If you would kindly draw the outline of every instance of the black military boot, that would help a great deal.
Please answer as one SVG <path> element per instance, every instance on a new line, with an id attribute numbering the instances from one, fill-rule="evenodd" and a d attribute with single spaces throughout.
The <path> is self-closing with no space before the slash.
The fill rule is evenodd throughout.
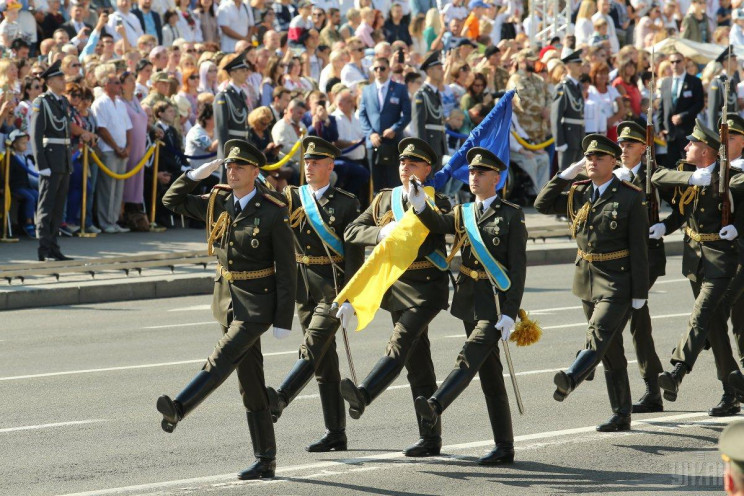
<path id="1" fill-rule="evenodd" d="M 251 466 L 237 475 L 240 480 L 249 480 L 267 478 L 273 478 L 275 474 L 276 462 L 276 445 L 272 418 L 269 409 L 257 412 L 246 412 L 254 453 L 256 460 Z"/>
<path id="2" fill-rule="evenodd" d="M 495 442 L 495 448 L 489 453 L 478 460 L 478 465 L 485 465 L 489 466 L 511 464 L 514 462 L 514 446 L 513 431 L 508 397 L 505 395 L 502 397 L 486 397 L 486 403 Z"/>
<path id="3" fill-rule="evenodd" d="M 618 370 L 616 371 L 605 371 L 605 376 L 608 392 L 613 414 L 608 421 L 595 427 L 598 432 L 610 432 L 629 431 L 631 426 L 631 417 L 632 403 L 628 375 L 626 370 Z"/>
<path id="4" fill-rule="evenodd" d="M 674 369 L 670 372 L 662 372 L 659 376 L 658 383 L 663 392 L 663 396 L 665 400 L 673 402 L 676 401 L 680 385 L 684 377 L 688 372 L 687 366 L 682 362 L 677 362 Z"/>
<path id="5" fill-rule="evenodd" d="M 632 407 L 632 413 L 648 413 L 663 412 L 663 403 L 658 382 L 658 377 L 654 376 L 644 380 L 646 387 L 646 392 L 637 403 L 634 403 Z"/>
<path id="6" fill-rule="evenodd" d="M 400 373 L 402 367 L 396 360 L 387 356 L 383 356 L 377 363 L 358 388 L 349 378 L 341 380 L 341 394 L 346 401 L 349 402 L 349 413 L 352 419 L 359 419 L 368 405 L 391 384 Z"/>
<path id="7" fill-rule="evenodd" d="M 729 386 L 733 389 L 739 401 L 744 401 L 744 374 L 738 370 L 734 370 L 729 374 L 728 378 L 728 382 Z"/>
<path id="8" fill-rule="evenodd" d="M 737 398 L 734 389 L 728 384 L 724 382 L 723 387 L 724 393 L 719 403 L 708 411 L 709 415 L 717 417 L 730 416 L 737 415 L 741 411 L 740 404 Z"/>
<path id="9" fill-rule="evenodd" d="M 308 383 L 314 374 L 314 367 L 312 362 L 308 360 L 300 359 L 295 362 L 292 369 L 280 385 L 276 391 L 270 387 L 266 388 L 269 401 L 269 406 L 272 416 L 273 422 L 277 422 L 283 411 Z"/>
<path id="10" fill-rule="evenodd" d="M 554 383 L 556 387 L 554 394 L 555 401 L 562 401 L 582 382 L 591 374 L 598 364 L 596 350 L 586 349 L 579 352 L 574 362 L 565 372 L 561 371 L 555 374 L 554 379 Z"/>
<path id="11" fill-rule="evenodd" d="M 319 385 L 320 397 L 326 429 L 325 435 L 319 440 L 311 444 L 304 449 L 309 452 L 316 452 L 343 451 L 347 451 L 347 437 L 345 431 L 345 418 L 344 403 L 340 393 L 340 383 L 324 383 Z"/>
<path id="12" fill-rule="evenodd" d="M 179 422 L 195 408 L 215 389 L 222 383 L 213 374 L 202 370 L 191 381 L 173 400 L 168 395 L 163 395 L 158 398 L 156 405 L 157 409 L 163 416 L 161 423 L 161 427 L 165 432 L 172 433 Z"/>
<path id="13" fill-rule="evenodd" d="M 441 435 L 441 420 L 438 415 L 433 421 L 424 419 L 418 413 L 417 407 L 417 422 L 420 435 L 420 439 L 415 443 L 404 450 L 405 457 L 416 457 L 437 456 L 440 454 L 442 442 Z M 425 398 L 431 396 L 437 390 L 436 385 L 421 387 L 412 387 L 411 390 L 414 400 L 421 397 Z"/>

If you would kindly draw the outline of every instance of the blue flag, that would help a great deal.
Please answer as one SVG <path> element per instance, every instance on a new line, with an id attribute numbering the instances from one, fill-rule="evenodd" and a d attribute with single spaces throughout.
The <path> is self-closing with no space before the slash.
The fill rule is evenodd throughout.
<path id="1" fill-rule="evenodd" d="M 461 148 L 454 154 L 443 168 L 434 175 L 433 184 L 436 190 L 440 190 L 451 176 L 467 184 L 469 175 L 466 155 L 469 149 L 477 146 L 485 148 L 493 152 L 507 166 L 507 170 L 502 173 L 497 189 L 501 189 L 506 182 L 510 157 L 509 143 L 512 114 L 512 100 L 516 91 L 509 89 L 485 118 L 471 133 Z"/>

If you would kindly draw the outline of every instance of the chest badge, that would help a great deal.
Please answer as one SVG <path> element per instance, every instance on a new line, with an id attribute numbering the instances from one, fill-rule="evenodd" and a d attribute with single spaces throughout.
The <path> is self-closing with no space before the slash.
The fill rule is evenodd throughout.
<path id="1" fill-rule="evenodd" d="M 260 243 L 258 239 L 254 238 L 251 241 L 251 247 L 255 249 L 259 247 Z"/>

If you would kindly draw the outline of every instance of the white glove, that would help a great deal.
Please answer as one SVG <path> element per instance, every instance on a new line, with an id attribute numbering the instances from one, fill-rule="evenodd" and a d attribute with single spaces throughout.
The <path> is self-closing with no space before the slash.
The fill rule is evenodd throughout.
<path id="1" fill-rule="evenodd" d="M 707 169 L 696 169 L 693 173 L 689 180 L 689 185 L 700 186 L 709 186 L 711 182 L 711 172 Z"/>
<path id="2" fill-rule="evenodd" d="M 347 301 L 340 306 L 338 311 L 335 316 L 340 319 L 342 327 L 347 329 L 352 317 L 355 313 L 353 306 Z"/>
<path id="3" fill-rule="evenodd" d="M 292 330 L 281 328 L 274 326 L 273 330 L 273 334 L 276 339 L 283 339 L 289 336 Z"/>
<path id="4" fill-rule="evenodd" d="M 649 229 L 649 238 L 657 240 L 662 238 L 666 233 L 666 226 L 662 222 L 652 225 Z"/>
<path id="5" fill-rule="evenodd" d="M 212 161 L 203 164 L 196 169 L 187 172 L 187 177 L 192 180 L 196 181 L 200 181 L 210 176 L 214 172 L 219 169 L 223 162 L 223 159 L 216 159 Z"/>
<path id="6" fill-rule="evenodd" d="M 567 144 L 563 144 L 565 145 L 557 146 L 555 147 L 555 151 L 558 152 L 563 152 L 567 150 L 568 146 Z"/>
<path id="7" fill-rule="evenodd" d="M 559 174 L 559 178 L 566 180 L 572 180 L 577 177 L 580 172 L 584 169 L 586 162 L 586 158 L 584 157 L 579 161 L 570 165 L 570 166 L 560 173 Z"/>
<path id="8" fill-rule="evenodd" d="M 636 310 L 640 309 L 641 308 L 645 305 L 647 300 L 645 299 L 641 299 L 633 298 L 632 301 L 632 308 Z"/>
<path id="9" fill-rule="evenodd" d="M 621 166 L 613 170 L 613 173 L 619 180 L 624 181 L 631 181 L 631 172 L 628 168 L 624 167 Z"/>
<path id="10" fill-rule="evenodd" d="M 52 172 L 50 168 L 46 168 L 44 169 L 40 169 L 38 172 L 39 176 L 47 177 L 51 176 L 51 174 Z"/>
<path id="11" fill-rule="evenodd" d="M 731 241 L 738 237 L 738 232 L 736 228 L 732 225 L 727 225 L 722 228 L 719 232 L 719 236 L 720 236 L 722 240 Z"/>
<path id="12" fill-rule="evenodd" d="M 426 195 L 422 186 L 420 185 L 414 190 L 412 183 L 409 182 L 409 188 L 407 192 L 408 196 L 408 200 L 414 209 L 417 214 L 423 211 L 426 205 Z"/>
<path id="13" fill-rule="evenodd" d="M 397 225 L 397 221 L 392 221 L 381 228 L 380 232 L 379 232 L 377 241 L 380 242 L 386 237 L 394 230 Z"/>
<path id="14" fill-rule="evenodd" d="M 501 339 L 506 342 L 515 328 L 515 324 L 514 320 L 510 317 L 506 315 L 502 315 L 498 321 L 495 325 L 497 330 L 501 331 Z"/>

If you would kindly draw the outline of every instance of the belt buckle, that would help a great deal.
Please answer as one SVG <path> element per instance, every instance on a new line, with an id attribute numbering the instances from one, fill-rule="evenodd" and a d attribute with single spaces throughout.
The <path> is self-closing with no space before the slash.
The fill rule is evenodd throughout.
<path id="1" fill-rule="evenodd" d="M 222 269 L 222 274 L 225 279 L 229 282 L 232 283 L 234 280 L 233 276 L 231 272 L 224 269 Z"/>
<path id="2" fill-rule="evenodd" d="M 477 270 L 475 269 L 471 269 L 470 277 L 474 279 L 474 280 L 478 280 L 479 279 L 479 275 Z"/>
<path id="3" fill-rule="evenodd" d="M 308 265 L 310 260 L 309 256 L 305 255 L 303 255 L 301 261 L 302 264 Z"/>

